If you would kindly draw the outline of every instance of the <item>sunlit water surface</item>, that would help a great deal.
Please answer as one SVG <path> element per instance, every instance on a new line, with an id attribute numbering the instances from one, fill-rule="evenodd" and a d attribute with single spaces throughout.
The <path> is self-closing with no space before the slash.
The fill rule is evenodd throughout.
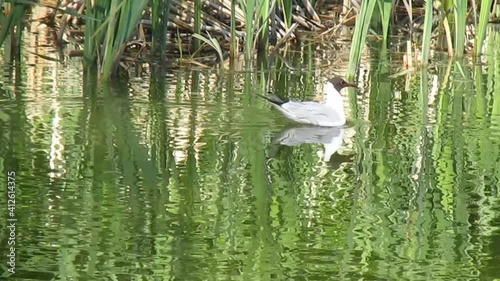
<path id="1" fill-rule="evenodd" d="M 346 95 L 346 108 L 351 119 L 345 128 L 318 131 L 291 125 L 265 102 L 254 95 L 269 90 L 298 99 L 319 99 L 325 77 L 344 72 L 333 67 L 316 68 L 307 57 L 291 59 L 301 71 L 292 71 L 276 62 L 279 70 L 243 72 L 183 69 L 123 80 L 101 87 L 94 81 L 83 80 L 80 62 L 71 61 L 65 66 L 39 59 L 16 70 L 6 67 L 2 71 L 0 94 L 0 181 L 4 195 L 0 196 L 1 272 L 11 280 L 222 280 L 491 280 L 500 277 L 500 210 L 499 206 L 500 144 L 500 73 L 495 67 L 453 63 L 440 65 L 428 73 L 417 71 L 405 76 L 389 77 L 396 67 L 382 59 L 369 62 L 358 79 L 361 88 Z M 8 274 L 8 215 L 6 189 L 8 172 L 15 172 L 16 192 L 16 274 Z M 308 143 L 292 146 L 303 136 L 320 135 L 324 143 Z M 281 145 L 284 136 L 288 137 L 289 145 Z"/>

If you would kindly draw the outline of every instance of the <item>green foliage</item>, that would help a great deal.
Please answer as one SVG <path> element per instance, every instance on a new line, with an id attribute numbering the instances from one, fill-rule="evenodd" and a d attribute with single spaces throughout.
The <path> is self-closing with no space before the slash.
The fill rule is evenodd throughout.
<path id="1" fill-rule="evenodd" d="M 110 2 L 106 1 L 100 1 L 86 0 L 86 14 L 90 17 L 94 18 L 95 21 L 86 22 L 85 28 L 84 53 L 84 60 L 85 64 L 89 66 L 93 65 L 97 65 L 98 52 L 100 48 L 104 35 L 103 29 L 99 28 L 106 16 L 106 11 L 109 7 Z"/>
<path id="2" fill-rule="evenodd" d="M 90 25 L 85 27 L 85 48 L 84 52 L 87 63 L 94 64 L 96 57 L 101 66 L 101 72 L 103 80 L 108 80 L 112 74 L 116 72 L 117 67 L 125 48 L 126 43 L 136 29 L 142 15 L 143 10 L 149 1 L 143 0 L 113 0 L 109 1 L 105 0 L 96 1 L 92 0 L 87 0 L 87 10 L 90 15 L 98 21 L 92 21 Z M 95 6 L 91 5 L 95 2 Z"/>
<path id="3" fill-rule="evenodd" d="M 196 34 L 200 35 L 201 33 L 201 23 L 202 25 L 201 16 L 201 0 L 194 0 L 195 4 L 194 11 L 194 32 L 195 36 Z M 198 50 L 200 46 L 200 42 L 198 38 L 199 37 L 195 37 L 193 41 L 193 46 L 194 50 Z"/>
<path id="4" fill-rule="evenodd" d="M 421 27 L 423 31 L 421 42 L 417 47 L 421 49 L 422 56 L 419 64 L 426 65 L 430 58 L 431 40 L 432 34 L 438 34 L 436 42 L 440 42 L 439 33 L 435 32 L 436 28 L 444 27 L 444 35 L 446 40 L 449 56 L 461 57 L 465 54 L 466 38 L 468 36 L 467 25 L 477 15 L 468 12 L 468 0 L 456 0 L 434 1 L 427 0 L 424 7 L 425 12 L 423 25 Z M 391 19 L 396 11 L 394 8 L 395 2 L 388 0 L 376 0 L 372 1 L 363 1 L 361 8 L 358 13 L 351 48 L 349 68 L 348 75 L 352 77 L 359 62 L 361 53 L 366 39 L 368 28 L 375 23 L 372 16 L 374 12 L 373 5 L 377 4 L 381 20 L 382 30 L 381 36 L 384 41 L 384 46 L 386 46 L 389 39 L 389 34 Z M 474 46 L 475 54 L 479 55 L 486 33 L 486 29 L 488 24 L 491 6 L 491 1 L 480 1 L 481 5 L 479 21 L 474 21 L 477 34 Z M 407 1 L 403 1 L 409 18 L 412 19 L 412 3 L 407 3 Z M 412 31 L 414 22 L 410 21 L 410 36 L 416 35 Z M 434 17 L 433 10 L 433 4 L 438 16 Z"/>
<path id="5" fill-rule="evenodd" d="M 393 0 L 386 0 L 382 1 L 377 1 L 377 6 L 378 6 L 382 21 L 383 38 L 384 42 L 387 42 L 389 35 L 389 30 L 392 11 L 393 6 L 392 1 Z M 383 45 L 386 46 L 386 44 Z"/>
<path id="6" fill-rule="evenodd" d="M 261 55 L 265 55 L 267 52 L 269 44 L 269 33 L 270 29 L 269 22 L 277 18 L 283 18 L 286 30 L 292 26 L 292 1 L 288 0 L 238 0 L 238 3 L 244 12 L 245 26 L 245 35 L 244 56 L 247 61 L 253 58 L 256 48 Z M 231 33 L 236 33 L 233 27 Z M 279 16 L 282 11 L 283 17 Z"/>
<path id="7" fill-rule="evenodd" d="M 240 0 L 240 6 L 242 6 L 245 13 L 245 33 L 246 37 L 245 40 L 244 53 L 246 61 L 252 59 L 255 44 L 254 40 L 256 31 L 256 21 L 258 20 L 258 16 L 255 9 L 256 5 L 256 0 Z"/>
<path id="8" fill-rule="evenodd" d="M 477 34 L 475 38 L 474 51 L 475 56 L 479 56 L 481 53 L 482 48 L 486 34 L 487 28 L 489 21 L 490 10 L 492 5 L 492 0 L 482 0 L 481 3 L 480 10 L 480 14 Z"/>
<path id="9" fill-rule="evenodd" d="M 454 0 L 455 30 L 454 36 L 455 36 L 455 57 L 461 57 L 464 55 L 465 47 L 466 24 L 467 22 L 467 4 L 468 0 Z"/>
<path id="10" fill-rule="evenodd" d="M 198 40 L 200 40 L 208 45 L 217 52 L 219 59 L 220 62 L 224 61 L 223 60 L 223 53 L 219 43 L 215 38 L 212 38 L 210 34 L 208 34 L 208 38 L 204 37 L 201 35 L 197 34 L 193 34 L 193 38 L 194 37 Z"/>
<path id="11" fill-rule="evenodd" d="M 285 23 L 288 27 L 291 26 L 292 22 L 292 18 L 293 12 L 292 14 L 293 4 L 293 0 L 280 0 L 278 1 L 281 7 L 284 14 L 284 19 Z"/>
<path id="12" fill-rule="evenodd" d="M 151 51 L 153 55 L 159 56 L 161 61 L 165 61 L 166 55 L 167 32 L 168 24 L 169 20 L 168 19 L 169 13 L 170 15 L 171 0 L 152 0 L 152 26 L 153 38 L 151 44 Z"/>
<path id="13" fill-rule="evenodd" d="M 0 8 L 4 8 L 5 10 L 0 11 L 0 46 L 2 46 L 6 41 L 10 43 L 6 47 L 5 52 L 5 56 L 6 62 L 11 62 L 19 59 L 20 53 L 21 37 L 23 28 L 23 24 L 25 13 L 26 6 L 24 4 L 16 3 L 8 3 L 4 4 L 0 0 Z"/>
<path id="14" fill-rule="evenodd" d="M 238 39 L 236 33 L 236 6 L 237 0 L 231 0 L 231 15 L 230 24 L 231 32 L 230 53 L 230 60 L 232 63 L 237 56 L 239 52 Z"/>
<path id="15" fill-rule="evenodd" d="M 432 17 L 433 19 L 432 10 L 432 1 L 426 1 L 425 7 L 425 11 L 423 29 L 422 43 L 421 45 L 422 51 L 421 64 L 427 65 L 429 58 L 431 44 L 432 24 Z"/>
<path id="16" fill-rule="evenodd" d="M 107 80 L 112 73 L 116 71 L 117 66 L 125 47 L 125 45 L 137 26 L 141 18 L 143 9 L 147 5 L 148 1 L 146 0 L 112 0 L 111 8 L 108 17 L 104 23 L 108 25 L 105 39 L 103 47 L 104 51 L 102 70 L 104 80 Z"/>
<path id="17" fill-rule="evenodd" d="M 263 52 L 264 53 L 268 52 L 267 51 L 268 42 L 269 34 L 269 24 L 271 8 L 270 6 L 272 5 L 270 1 L 260 1 L 260 9 L 258 9 L 260 12 L 260 17 L 258 21 L 259 23 L 260 28 L 259 37 L 258 50 Z"/>
<path id="18" fill-rule="evenodd" d="M 376 2 L 377 1 L 363 1 L 361 5 L 361 9 L 357 17 L 356 25 L 354 31 L 350 52 L 348 70 L 347 77 L 351 78 L 355 76 L 355 72 L 361 59 L 361 53 L 363 50 L 365 45 L 367 33 L 368 31 Z"/>

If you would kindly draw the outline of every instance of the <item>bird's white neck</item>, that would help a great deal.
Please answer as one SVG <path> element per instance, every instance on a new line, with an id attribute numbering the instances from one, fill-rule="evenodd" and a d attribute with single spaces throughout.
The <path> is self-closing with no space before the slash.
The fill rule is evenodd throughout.
<path id="1" fill-rule="evenodd" d="M 324 91 L 326 95 L 325 105 L 329 106 L 331 108 L 341 116 L 343 117 L 345 116 L 344 111 L 343 97 L 341 95 L 335 88 L 332 83 L 326 83 L 324 87 Z"/>

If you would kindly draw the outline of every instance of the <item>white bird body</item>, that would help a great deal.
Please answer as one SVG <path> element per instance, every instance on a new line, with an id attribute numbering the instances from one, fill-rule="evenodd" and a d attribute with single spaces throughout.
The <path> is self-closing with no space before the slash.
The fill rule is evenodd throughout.
<path id="1" fill-rule="evenodd" d="M 340 78 L 337 77 L 330 80 L 325 84 L 324 91 L 326 94 L 326 99 L 324 103 L 319 103 L 310 101 L 302 102 L 282 99 L 276 96 L 267 97 L 261 96 L 270 102 L 272 106 L 279 110 L 281 112 L 289 119 L 295 122 L 299 123 L 325 127 L 335 127 L 344 125 L 346 121 L 344 110 L 343 99 L 340 92 L 344 87 L 354 87 L 357 85 L 348 83 Z"/>

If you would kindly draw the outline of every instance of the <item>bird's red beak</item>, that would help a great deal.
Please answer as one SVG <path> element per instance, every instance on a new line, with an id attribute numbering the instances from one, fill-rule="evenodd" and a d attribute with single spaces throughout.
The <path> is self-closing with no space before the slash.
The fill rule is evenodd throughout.
<path id="1" fill-rule="evenodd" d="M 353 83 L 346 82 L 345 87 L 351 87 L 356 88 L 359 86 L 357 84 Z"/>

